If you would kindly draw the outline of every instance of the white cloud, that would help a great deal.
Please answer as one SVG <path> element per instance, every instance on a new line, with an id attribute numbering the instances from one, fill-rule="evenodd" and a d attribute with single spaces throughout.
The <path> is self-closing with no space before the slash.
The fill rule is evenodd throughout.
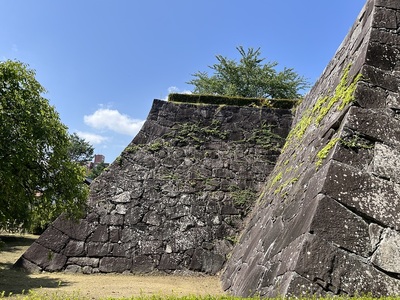
<path id="1" fill-rule="evenodd" d="M 177 87 L 176 86 L 172 86 L 168 88 L 168 93 L 175 93 L 188 94 L 192 94 L 192 92 L 188 90 L 181 90 Z"/>
<path id="2" fill-rule="evenodd" d="M 84 115 L 84 123 L 96 129 L 107 129 L 118 133 L 127 135 L 134 136 L 138 133 L 144 123 L 143 120 L 132 119 L 128 116 L 120 113 L 118 110 L 114 110 L 106 108 L 100 108 L 91 115 Z"/>
<path id="3" fill-rule="evenodd" d="M 163 99 L 166 100 L 168 99 L 168 95 L 172 93 L 188 94 L 192 94 L 192 92 L 188 90 L 181 90 L 177 87 L 175 86 L 171 86 L 167 89 L 168 93 L 167 96 Z"/>
<path id="4" fill-rule="evenodd" d="M 103 136 L 91 133 L 78 131 L 76 133 L 79 137 L 84 139 L 88 142 L 93 145 L 97 145 L 102 143 L 108 140 L 108 138 Z"/>

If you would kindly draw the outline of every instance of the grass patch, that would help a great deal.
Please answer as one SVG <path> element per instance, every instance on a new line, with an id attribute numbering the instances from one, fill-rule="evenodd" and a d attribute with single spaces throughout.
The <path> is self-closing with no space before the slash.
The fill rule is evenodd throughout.
<path id="1" fill-rule="evenodd" d="M 296 105 L 299 101 L 299 99 L 278 99 L 256 98 L 237 97 L 231 96 L 212 95 L 200 94 L 182 94 L 172 93 L 168 95 L 168 101 L 178 103 L 198 104 L 221 105 L 240 106 L 261 107 L 265 106 L 265 107 L 281 109 L 290 109 Z"/>

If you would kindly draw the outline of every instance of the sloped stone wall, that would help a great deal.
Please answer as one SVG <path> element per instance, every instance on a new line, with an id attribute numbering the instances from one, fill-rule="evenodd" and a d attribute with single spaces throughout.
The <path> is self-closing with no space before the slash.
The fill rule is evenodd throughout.
<path id="1" fill-rule="evenodd" d="M 238 232 L 243 229 L 243 221 L 256 200 L 260 189 L 273 168 L 291 124 L 292 117 L 291 110 L 227 106 L 179 104 L 156 100 L 142 129 L 132 142 L 106 171 L 92 183 L 87 216 L 77 222 L 69 221 L 61 216 L 49 227 L 18 261 L 18 265 L 33 271 L 62 271 L 92 273 L 104 272 L 135 273 L 166 272 L 198 272 L 214 274 L 220 271 L 237 238 Z"/>
<path id="2" fill-rule="evenodd" d="M 297 111 L 294 123 L 281 156 L 264 189 L 265 194 L 246 227 L 239 244 L 235 248 L 222 277 L 224 289 L 236 295 L 245 296 L 256 294 L 263 296 L 325 294 L 341 294 L 350 295 L 369 293 L 376 295 L 400 295 L 400 187 L 399 183 L 400 125 L 399 110 L 400 100 L 400 5 L 400 1 L 369 0 L 366 4 L 346 38 L 318 81 Z"/>

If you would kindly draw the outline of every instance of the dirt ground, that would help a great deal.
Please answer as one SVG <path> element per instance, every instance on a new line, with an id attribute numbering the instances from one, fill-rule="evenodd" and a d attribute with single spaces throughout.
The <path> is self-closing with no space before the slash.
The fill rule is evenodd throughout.
<path id="1" fill-rule="evenodd" d="M 25 293 L 29 290 L 48 293 L 61 292 L 70 293 L 77 292 L 81 295 L 94 299 L 108 297 L 125 297 L 156 294 L 182 296 L 189 295 L 223 295 L 218 276 L 212 276 L 184 277 L 182 276 L 142 276 L 111 274 L 86 275 L 80 274 L 52 273 L 28 274 L 24 272 L 11 269 L 13 264 L 32 243 L 38 237 L 33 235 L 20 235 L 0 234 L 0 239 L 7 244 L 0 249 L 0 292 L 5 291 L 7 296 L 10 292 L 17 294 Z"/>

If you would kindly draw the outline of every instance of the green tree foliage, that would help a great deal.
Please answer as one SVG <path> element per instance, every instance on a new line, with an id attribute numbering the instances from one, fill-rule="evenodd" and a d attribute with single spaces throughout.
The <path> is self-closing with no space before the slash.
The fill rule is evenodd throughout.
<path id="1" fill-rule="evenodd" d="M 298 75 L 292 68 L 284 68 L 283 71 L 277 72 L 274 68 L 279 64 L 276 62 L 269 62 L 263 63 L 264 59 L 258 57 L 261 55 L 260 48 L 256 50 L 250 47 L 247 51 L 241 46 L 236 48 L 239 52 L 241 56 L 239 64 L 234 60 L 229 59 L 220 55 L 216 56 L 218 63 L 209 67 L 215 72 L 211 77 L 205 72 L 198 72 L 192 75 L 196 78 L 186 83 L 194 85 L 194 94 L 207 94 L 244 97 L 286 99 L 295 99 L 301 97 L 299 91 L 310 86 L 304 77 Z"/>
<path id="2" fill-rule="evenodd" d="M 88 176 L 89 178 L 93 179 L 97 178 L 108 165 L 107 163 L 102 162 L 98 164 L 90 171 L 90 172 Z"/>
<path id="3" fill-rule="evenodd" d="M 74 133 L 70 135 L 70 143 L 69 154 L 71 161 L 77 162 L 81 165 L 84 165 L 93 159 L 94 155 L 94 150 L 93 146 L 88 143 L 88 142 L 81 138 L 75 133 Z"/>
<path id="4" fill-rule="evenodd" d="M 85 172 L 84 168 L 77 163 L 71 160 L 71 143 L 66 126 L 62 124 L 56 111 L 42 95 L 46 91 L 35 78 L 35 72 L 22 62 L 8 60 L 0 63 L 0 207 L 0 229 L 7 230 L 18 230 L 49 223 L 63 211 L 76 217 L 82 212 L 88 195 L 88 188 L 83 184 Z"/>

